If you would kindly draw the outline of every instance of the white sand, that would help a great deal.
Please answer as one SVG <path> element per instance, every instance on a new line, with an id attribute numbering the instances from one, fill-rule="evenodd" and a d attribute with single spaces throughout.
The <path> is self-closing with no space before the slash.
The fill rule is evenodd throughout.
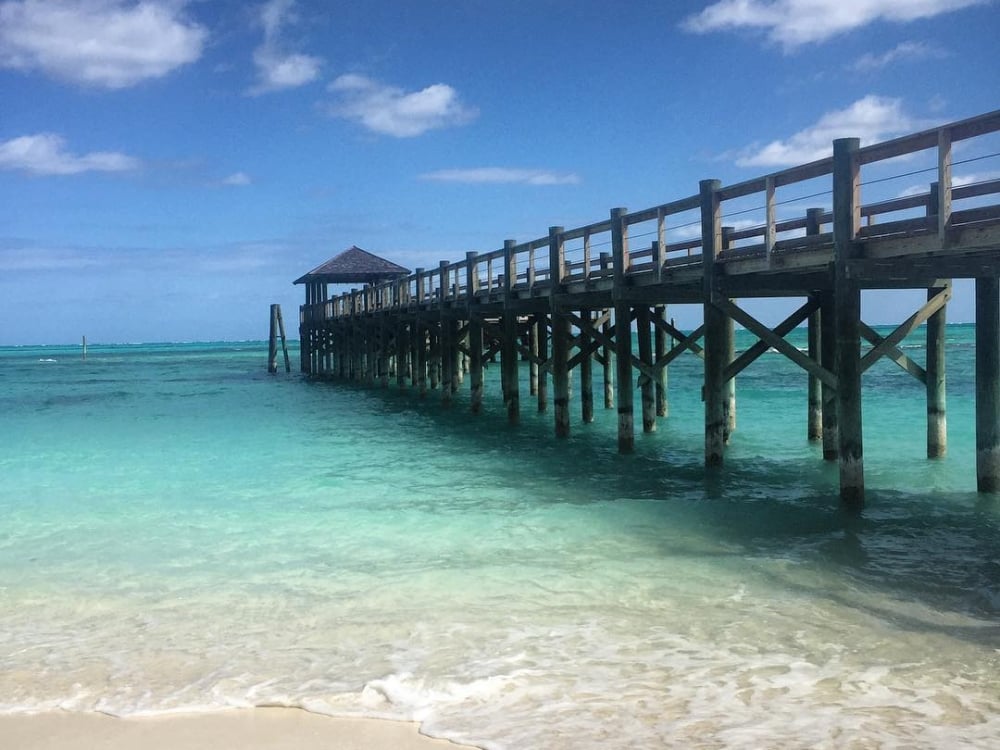
<path id="1" fill-rule="evenodd" d="M 143 718 L 118 719 L 95 713 L 51 712 L 33 715 L 0 715 L 0 748 L 7 750 L 230 750 L 458 750 L 461 746 L 446 741 L 430 739 L 419 734 L 417 724 L 366 719 L 334 719 L 294 709 L 261 708 L 205 714 L 190 714 Z"/>

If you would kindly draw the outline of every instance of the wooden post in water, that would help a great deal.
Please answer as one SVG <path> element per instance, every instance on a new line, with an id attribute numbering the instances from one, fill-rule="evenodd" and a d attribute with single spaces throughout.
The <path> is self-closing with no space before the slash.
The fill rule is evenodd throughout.
<path id="1" fill-rule="evenodd" d="M 823 414 L 822 381 L 811 373 L 808 377 L 807 417 L 807 440 L 812 441 L 818 441 L 822 439 L 823 433 Z M 821 341 L 822 311 L 818 309 L 809 315 L 807 327 L 808 355 L 813 361 L 824 366 L 821 354 Z M 822 208 L 809 208 L 806 214 L 806 232 L 807 236 L 819 235 L 821 227 Z"/>
<path id="2" fill-rule="evenodd" d="M 519 397 L 517 336 L 517 314 L 513 306 L 513 289 L 516 279 L 516 258 L 514 252 L 516 241 L 509 239 L 504 241 L 504 280 L 503 284 L 504 298 L 503 327 L 503 339 L 501 343 L 501 363 L 503 392 L 509 422 L 515 423 L 519 421 L 520 410 Z"/>
<path id="3" fill-rule="evenodd" d="M 483 332 L 482 321 L 477 310 L 479 288 L 478 253 L 470 250 L 466 255 L 466 281 L 468 314 L 468 334 L 470 389 L 470 407 L 473 414 L 481 413 L 483 394 Z"/>
<path id="4" fill-rule="evenodd" d="M 651 332 L 650 327 L 651 323 L 650 308 L 645 304 L 640 304 L 635 308 L 637 332 L 638 356 L 643 365 L 648 367 L 652 365 L 653 352 Z M 643 371 L 639 376 L 641 400 L 643 433 L 650 433 L 656 431 L 654 381 Z"/>
<path id="5" fill-rule="evenodd" d="M 564 242 L 562 237 L 563 227 L 552 225 L 549 229 L 549 252 L 550 304 L 552 332 L 552 372 L 554 400 L 555 433 L 557 437 L 567 437 L 570 433 L 569 390 L 569 370 L 568 366 L 570 325 L 559 306 L 558 297 L 562 290 L 565 263 Z"/>
<path id="6" fill-rule="evenodd" d="M 539 360 L 543 362 L 549 362 L 549 319 L 546 313 L 542 312 L 536 314 L 533 319 L 533 324 L 535 340 L 535 347 Z M 537 371 L 536 391 L 537 403 L 537 412 L 542 413 L 547 412 L 548 398 L 548 390 L 549 368 L 538 366 Z"/>
<path id="7" fill-rule="evenodd" d="M 277 349 L 278 333 L 277 318 L 278 304 L 270 304 L 270 311 L 269 340 L 268 367 L 268 372 L 272 374 L 277 373 Z"/>
<path id="8" fill-rule="evenodd" d="M 823 382 L 821 388 L 822 410 L 822 440 L 823 458 L 827 461 L 836 461 L 839 455 L 839 432 L 837 416 L 837 389 Z M 836 326 L 834 296 L 832 292 L 822 292 L 820 312 L 820 347 L 821 363 L 823 367 L 833 373 L 837 373 L 836 358 Z"/>
<path id="9" fill-rule="evenodd" d="M 730 441 L 732 432 L 736 431 L 736 379 L 734 375 L 725 382 L 725 402 L 724 406 L 725 418 L 724 442 L 728 445 Z M 726 361 L 727 365 L 735 359 L 735 323 L 732 318 L 727 316 L 725 333 Z M 735 229 L 729 226 L 723 226 L 722 231 L 722 249 L 727 250 L 732 246 L 730 236 Z"/>
<path id="10" fill-rule="evenodd" d="M 715 287 L 716 260 L 721 247 L 721 207 L 717 192 L 721 186 L 720 180 L 700 180 L 704 310 L 704 336 L 705 464 L 709 467 L 722 465 L 724 458 L 724 449 L 728 424 L 726 409 L 728 397 L 724 375 L 729 353 L 727 316 L 711 302 L 716 294 Z"/>
<path id="11" fill-rule="evenodd" d="M 928 318 L 926 326 L 926 385 L 927 407 L 927 458 L 943 457 L 947 451 L 946 386 L 946 360 L 945 356 L 946 318 L 946 307 L 944 304 L 939 310 Z M 928 302 L 944 290 L 932 288 L 927 290 Z"/>
<path id="12" fill-rule="evenodd" d="M 857 509 L 863 507 L 865 494 L 863 456 L 862 397 L 862 369 L 860 357 L 861 292 L 857 281 L 849 272 L 848 264 L 857 254 L 856 234 L 860 226 L 860 165 L 858 157 L 861 142 L 856 137 L 834 140 L 833 175 L 834 289 L 836 328 L 837 394 L 837 417 L 839 432 L 840 497 L 845 506 Z"/>
<path id="13" fill-rule="evenodd" d="M 668 368 L 665 366 L 658 368 L 655 383 L 656 413 L 657 417 L 667 417 L 669 413 L 668 386 Z M 654 355 L 656 362 L 661 360 L 667 355 L 667 335 L 661 326 L 655 326 L 655 340 Z M 654 314 L 656 320 L 662 323 L 667 323 L 667 309 L 665 305 L 655 306 Z"/>
<path id="14" fill-rule="evenodd" d="M 614 279 L 613 287 L 615 342 L 617 378 L 618 447 L 619 453 L 631 453 L 634 449 L 634 394 L 632 380 L 632 363 L 631 306 L 625 297 L 626 277 L 630 264 L 628 241 L 628 229 L 625 222 L 627 208 L 619 207 L 611 210 L 612 255 Z"/>
<path id="15" fill-rule="evenodd" d="M 85 334 L 82 337 L 82 359 L 85 361 L 87 358 L 87 340 Z"/>
<path id="16" fill-rule="evenodd" d="M 1000 493 L 1000 287 L 997 276 L 977 278 L 975 288 L 976 310 L 975 332 L 976 340 L 976 415 L 977 489 L 983 493 Z"/>
<path id="17" fill-rule="evenodd" d="M 581 406 L 581 418 L 583 423 L 587 424 L 593 422 L 594 414 L 593 369 L 593 354 L 588 354 L 580 360 Z M 592 310 L 586 308 L 581 310 L 581 318 L 590 326 L 593 322 Z M 581 330 L 580 335 L 581 339 L 580 348 L 584 352 L 591 342 L 591 337 Z"/>
<path id="18" fill-rule="evenodd" d="M 605 344 L 602 348 L 604 391 L 604 409 L 613 409 L 615 405 L 615 386 L 614 379 L 615 369 L 612 363 L 613 353 L 613 348 Z M 612 255 L 603 251 L 600 255 L 600 267 L 603 272 L 613 268 Z M 606 340 L 611 338 L 613 331 L 613 324 L 610 318 L 602 326 L 602 331 Z"/>

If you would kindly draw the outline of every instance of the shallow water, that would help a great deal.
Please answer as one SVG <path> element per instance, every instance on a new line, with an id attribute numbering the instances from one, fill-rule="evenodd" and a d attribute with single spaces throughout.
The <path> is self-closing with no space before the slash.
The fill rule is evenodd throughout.
<path id="1" fill-rule="evenodd" d="M 991 747 L 1000 744 L 1000 512 L 975 493 L 972 327 L 949 326 L 949 454 L 944 460 L 925 460 L 923 387 L 889 362 L 865 375 L 865 453 L 869 505 L 859 518 L 840 511 L 836 471 L 805 438 L 805 375 L 778 354 L 768 354 L 738 378 L 738 424 L 723 473 L 707 476 L 701 465 L 700 361 L 685 355 L 670 370 L 671 414 L 653 435 L 638 435 L 635 455 L 616 455 L 616 413 L 599 410 L 594 425 L 575 423 L 568 441 L 552 439 L 551 414 L 537 415 L 522 380 L 522 425 L 506 425 L 494 366 L 489 369 L 484 415 L 469 416 L 467 384 L 448 411 L 431 396 L 265 374 L 266 346 L 258 343 L 91 347 L 85 363 L 73 347 L 0 348 L 0 405 L 7 439 L 0 465 L 0 712 L 63 708 L 125 715 L 279 704 L 333 714 L 419 719 L 428 733 L 490 748 L 775 747 Z M 915 335 L 908 351 L 919 363 L 924 355 Z"/>

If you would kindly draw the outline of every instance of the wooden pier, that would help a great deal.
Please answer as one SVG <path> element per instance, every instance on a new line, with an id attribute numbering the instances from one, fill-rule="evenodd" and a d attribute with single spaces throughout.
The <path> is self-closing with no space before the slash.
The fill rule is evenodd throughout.
<path id="1" fill-rule="evenodd" d="M 509 420 L 517 422 L 522 406 L 520 361 L 527 361 L 529 392 L 545 411 L 551 398 L 556 437 L 571 433 L 570 372 L 578 368 L 583 422 L 594 418 L 593 367 L 604 368 L 604 407 L 618 409 L 618 450 L 633 449 L 637 389 L 641 429 L 650 433 L 667 413 L 667 371 L 672 361 L 688 352 L 704 359 L 704 452 L 706 467 L 721 466 L 736 419 L 735 377 L 771 347 L 802 367 L 808 378 L 808 438 L 822 442 L 824 459 L 839 461 L 841 499 L 851 507 L 864 505 L 862 373 L 885 356 L 926 385 L 928 457 L 946 453 L 945 314 L 954 278 L 975 278 L 977 487 L 981 492 L 1000 493 L 1000 179 L 970 183 L 952 178 L 954 146 L 1000 132 L 1000 110 L 984 115 L 862 148 L 857 138 L 836 139 L 831 157 L 731 185 L 703 179 L 693 195 L 639 211 L 613 208 L 608 218 L 577 228 L 551 227 L 546 235 L 526 243 L 507 239 L 501 248 L 405 275 L 388 274 L 358 290 L 330 298 L 327 276 L 312 271 L 296 281 L 306 285 L 306 304 L 300 308 L 301 370 L 306 373 L 415 388 L 422 396 L 435 389 L 448 405 L 468 370 L 472 412 L 482 409 L 484 359 L 500 355 L 504 403 Z M 861 319 L 861 290 L 927 289 L 927 302 L 884 338 Z M 936 169 L 922 192 L 866 204 L 861 197 L 865 175 L 892 170 L 912 174 L 909 160 L 936 153 Z M 761 297 L 802 299 L 802 305 L 772 330 L 747 313 L 738 301 Z M 689 334 L 676 329 L 666 314 L 670 304 L 697 304 L 703 307 L 703 323 Z M 927 360 L 923 366 L 909 358 L 898 345 L 925 322 Z M 759 342 L 737 355 L 734 348 L 735 323 L 755 334 Z M 786 343 L 784 336 L 800 325 L 808 325 L 808 353 Z M 727 225 L 723 218 L 759 215 L 749 226 Z M 808 198 L 822 207 L 797 210 Z M 862 339 L 872 345 L 862 354 Z"/>

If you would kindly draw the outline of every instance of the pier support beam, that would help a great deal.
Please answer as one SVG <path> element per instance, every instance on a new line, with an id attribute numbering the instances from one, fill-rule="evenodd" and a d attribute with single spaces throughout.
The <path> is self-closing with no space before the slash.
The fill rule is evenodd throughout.
<path id="1" fill-rule="evenodd" d="M 811 442 L 822 440 L 823 435 L 822 400 L 822 382 L 817 376 L 810 374 L 808 378 L 807 417 L 807 439 Z M 807 327 L 807 345 L 809 358 L 822 365 L 821 348 L 821 319 L 822 311 L 818 309 L 809 315 Z"/>
<path id="2" fill-rule="evenodd" d="M 721 185 L 720 180 L 702 180 L 700 184 L 702 244 L 705 341 L 704 383 L 705 433 L 705 464 L 709 467 L 722 465 L 724 457 L 724 449 L 728 425 L 726 407 L 728 396 L 724 374 L 730 348 L 728 342 L 729 325 L 725 313 L 713 304 L 715 293 L 715 262 L 721 246 L 721 209 L 717 192 Z"/>
<path id="3" fill-rule="evenodd" d="M 668 367 L 664 365 L 658 369 L 655 384 L 656 416 L 665 418 L 669 413 L 669 404 L 667 392 L 668 382 Z M 667 334 L 662 325 L 655 325 L 655 344 L 654 351 L 655 361 L 659 362 L 666 356 L 668 344 L 667 339 Z M 665 305 L 655 307 L 655 320 L 661 324 L 667 324 L 667 309 Z"/>
<path id="4" fill-rule="evenodd" d="M 976 338 L 976 416 L 977 490 L 983 493 L 1000 493 L 1000 285 L 998 277 L 976 278 L 975 296 L 976 304 L 975 334 Z"/>
<path id="5" fill-rule="evenodd" d="M 859 509 L 864 506 L 865 490 L 864 480 L 861 383 L 862 369 L 860 355 L 861 292 L 858 283 L 848 272 L 848 263 L 857 253 L 855 238 L 860 225 L 860 167 L 858 156 L 860 141 L 855 137 L 834 140 L 833 175 L 834 291 L 835 301 L 837 381 L 837 417 L 839 432 L 840 497 L 843 503 L 850 508 Z"/>
<path id="6" fill-rule="evenodd" d="M 549 358 L 549 346 L 548 317 L 544 312 L 534 315 L 533 326 L 535 341 L 534 349 L 540 362 L 545 363 Z M 538 365 L 537 369 L 537 378 L 535 383 L 537 400 L 537 412 L 542 413 L 547 412 L 548 398 L 548 369 Z"/>
<path id="7" fill-rule="evenodd" d="M 627 208 L 619 207 L 611 210 L 611 233 L 612 241 L 614 318 L 617 380 L 618 447 L 619 453 L 631 453 L 634 449 L 634 392 L 632 382 L 632 358 L 631 309 L 628 301 L 623 298 L 629 265 L 628 232 L 625 222 Z"/>
<path id="8" fill-rule="evenodd" d="M 946 360 L 945 356 L 946 316 L 946 306 L 942 306 L 939 310 L 928 318 L 926 326 L 926 385 L 927 407 L 927 458 L 937 458 L 945 455 L 947 450 L 946 391 Z M 927 291 L 928 302 L 933 300 L 942 290 L 932 288 Z"/>
<path id="9" fill-rule="evenodd" d="M 505 308 L 503 316 L 503 339 L 501 343 L 501 362 L 503 395 L 509 422 L 518 423 L 520 414 L 519 391 L 517 336 L 517 315 L 513 308 L 513 288 L 516 278 L 516 259 L 514 253 L 515 241 L 509 239 L 504 241 L 504 294 Z"/>
<path id="10" fill-rule="evenodd" d="M 581 418 L 584 424 L 593 422 L 594 414 L 593 369 L 593 354 L 587 354 L 580 362 Z M 590 344 L 592 338 L 581 329 L 580 350 L 585 352 Z M 581 316 L 588 325 L 592 324 L 593 318 L 591 309 L 582 309 Z"/>
<path id="11" fill-rule="evenodd" d="M 827 461 L 836 461 L 839 454 L 839 432 L 837 416 L 837 390 L 824 382 L 821 387 L 822 411 L 822 440 L 823 458 Z M 836 327 L 834 297 L 832 293 L 825 292 L 821 293 L 820 319 L 820 354 L 822 367 L 836 374 Z"/>
<path id="12" fill-rule="evenodd" d="M 651 321 L 650 308 L 646 305 L 640 305 L 636 309 L 637 341 L 640 361 L 649 368 L 653 365 L 653 351 L 651 331 Z M 654 382 L 645 372 L 639 375 L 641 385 L 640 389 L 641 397 L 643 433 L 656 432 L 656 414 L 655 407 Z"/>
<path id="13" fill-rule="evenodd" d="M 561 291 L 565 270 L 565 254 L 562 234 L 564 230 L 562 226 L 551 226 L 549 230 L 550 305 L 552 321 L 552 370 L 554 401 L 555 433 L 557 437 L 567 437 L 570 433 L 570 409 L 569 402 L 570 394 L 569 374 L 570 322 L 560 311 L 557 298 Z"/>

